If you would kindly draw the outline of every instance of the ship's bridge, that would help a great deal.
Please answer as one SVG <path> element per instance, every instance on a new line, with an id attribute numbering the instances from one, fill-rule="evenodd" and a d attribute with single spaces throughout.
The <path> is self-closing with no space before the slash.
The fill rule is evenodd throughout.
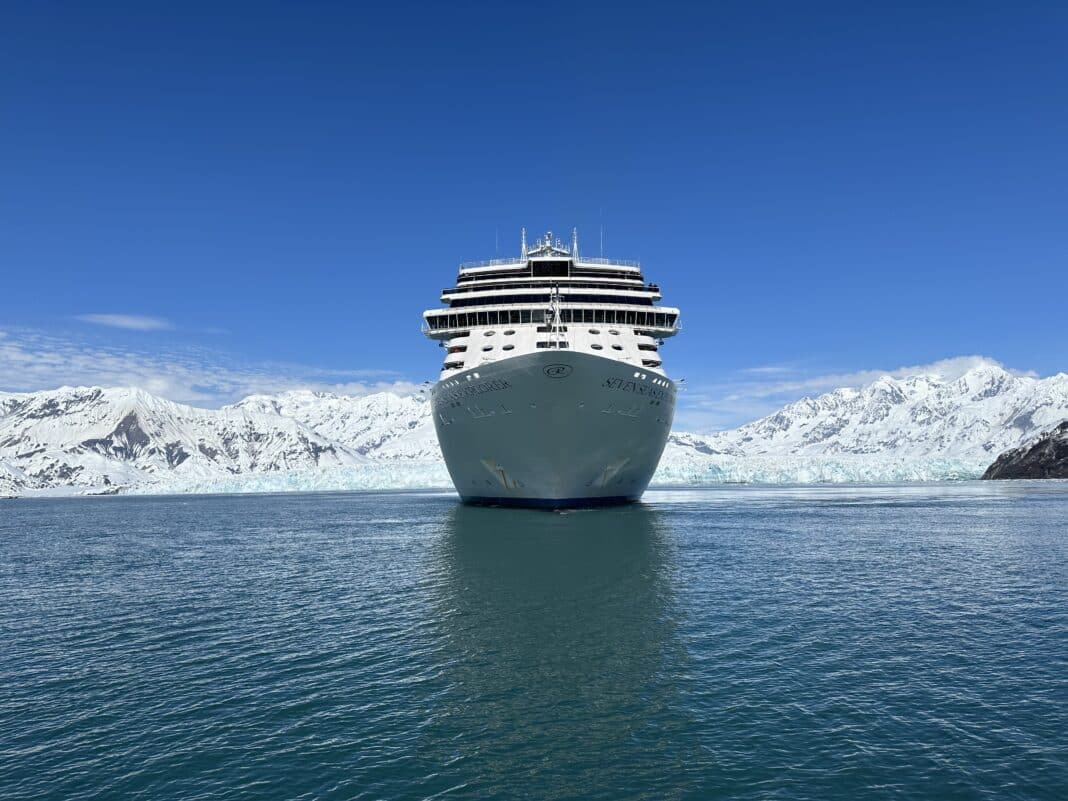
<path id="1" fill-rule="evenodd" d="M 439 298 L 448 307 L 424 312 L 424 334 L 443 341 L 450 351 L 443 374 L 542 347 L 586 349 L 620 360 L 655 368 L 661 366 L 656 346 L 679 330 L 679 309 L 654 305 L 662 296 L 658 285 L 645 282 L 639 262 L 580 256 L 577 231 L 573 230 L 569 248 L 549 232 L 529 246 L 523 229 L 519 258 L 461 263 L 455 286 L 443 289 Z M 474 330 L 487 329 L 485 337 L 492 337 L 497 327 L 505 327 L 504 335 L 512 337 L 499 355 L 489 341 L 477 353 L 469 353 L 465 340 Z M 605 345 L 598 340 L 601 325 L 608 326 L 611 335 L 621 337 Z M 580 334 L 575 324 L 587 326 Z M 546 332 L 555 335 L 546 341 Z"/>

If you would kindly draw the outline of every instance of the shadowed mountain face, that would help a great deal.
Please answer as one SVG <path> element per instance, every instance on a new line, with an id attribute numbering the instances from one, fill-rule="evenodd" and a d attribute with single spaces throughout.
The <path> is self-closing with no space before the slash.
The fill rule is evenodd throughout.
<path id="1" fill-rule="evenodd" d="M 1053 478 L 1068 479 L 1068 419 L 1058 426 L 1035 439 L 1021 446 L 1002 453 L 983 475 L 983 479 L 1048 479 Z"/>

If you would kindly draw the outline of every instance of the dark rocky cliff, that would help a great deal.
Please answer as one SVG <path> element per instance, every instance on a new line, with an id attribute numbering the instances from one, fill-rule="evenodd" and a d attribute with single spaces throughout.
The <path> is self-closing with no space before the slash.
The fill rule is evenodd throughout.
<path id="1" fill-rule="evenodd" d="M 1002 453 L 997 459 L 984 473 L 982 479 L 1026 479 L 1049 478 L 1068 478 L 1068 419 L 1058 426 L 1035 439 L 1019 447 Z"/>

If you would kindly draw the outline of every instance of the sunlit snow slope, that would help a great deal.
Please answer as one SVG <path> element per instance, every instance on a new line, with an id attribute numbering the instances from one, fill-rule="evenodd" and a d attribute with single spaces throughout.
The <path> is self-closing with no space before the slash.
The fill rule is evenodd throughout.
<path id="1" fill-rule="evenodd" d="M 102 492 L 225 492 L 436 487 L 451 486 L 436 441 L 427 401 L 385 393 L 356 397 L 299 391 L 270 396 L 257 395 L 216 411 L 176 404 L 135 389 L 63 388 L 39 393 L 0 394 L 0 495 Z M 932 480 L 978 477 L 997 455 L 1068 418 L 1068 375 L 1039 380 L 1012 374 L 996 366 L 982 365 L 953 381 L 926 375 L 897 380 L 886 376 L 860 389 L 843 389 L 793 403 L 772 415 L 735 430 L 710 435 L 672 434 L 654 483 L 873 481 Z"/>

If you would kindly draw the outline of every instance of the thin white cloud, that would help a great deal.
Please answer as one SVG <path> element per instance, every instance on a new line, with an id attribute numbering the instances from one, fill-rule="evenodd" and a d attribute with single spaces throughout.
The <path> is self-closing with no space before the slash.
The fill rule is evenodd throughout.
<path id="1" fill-rule="evenodd" d="M 824 392 L 843 387 L 857 387 L 865 385 L 885 376 L 896 378 L 924 375 L 936 376 L 947 381 L 955 380 L 973 368 L 986 365 L 996 366 L 1018 375 L 1035 375 L 1032 373 L 1009 369 L 993 358 L 979 355 L 969 355 L 940 360 L 926 364 L 907 366 L 886 370 L 871 369 L 841 373 L 833 373 L 795 379 L 770 382 L 756 382 L 741 386 L 736 394 L 738 398 L 756 398 L 776 396 L 786 394 L 804 394 L 814 392 Z"/>
<path id="2" fill-rule="evenodd" d="M 167 319 L 141 315 L 115 314 L 86 314 L 75 317 L 81 321 L 108 327 L 140 331 L 152 331 L 173 329 L 173 325 Z"/>
<path id="3" fill-rule="evenodd" d="M 212 407 L 234 402 L 252 394 L 267 394 L 302 389 L 352 395 L 363 395 L 381 391 L 409 394 L 419 391 L 421 386 L 392 371 L 374 368 L 324 369 L 294 364 L 235 365 L 228 356 L 211 351 L 191 350 L 153 354 L 127 349 L 90 344 L 34 331 L 11 330 L 0 333 L 0 391 L 32 391 L 68 385 L 108 386 L 134 386 L 174 401 Z"/>
<path id="4" fill-rule="evenodd" d="M 765 366 L 758 366 L 744 369 L 740 371 L 744 374 L 763 375 L 779 375 L 797 373 L 799 368 L 780 365 L 767 365 Z"/>

